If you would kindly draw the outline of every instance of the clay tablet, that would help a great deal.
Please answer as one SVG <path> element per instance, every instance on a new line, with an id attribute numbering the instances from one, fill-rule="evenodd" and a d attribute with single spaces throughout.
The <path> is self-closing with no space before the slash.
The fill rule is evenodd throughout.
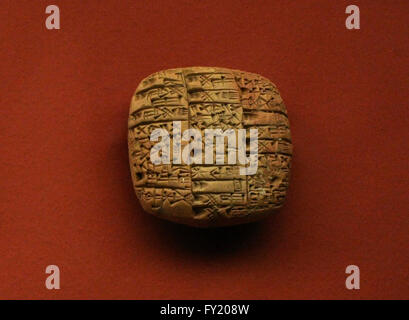
<path id="1" fill-rule="evenodd" d="M 187 225 L 207 227 L 232 225 L 250 222 L 263 218 L 283 205 L 288 187 L 292 152 L 292 145 L 286 108 L 275 85 L 260 75 L 230 69 L 205 67 L 191 67 L 161 71 L 151 75 L 141 82 L 131 100 L 128 128 L 129 157 L 134 190 L 144 210 L 158 217 Z"/>

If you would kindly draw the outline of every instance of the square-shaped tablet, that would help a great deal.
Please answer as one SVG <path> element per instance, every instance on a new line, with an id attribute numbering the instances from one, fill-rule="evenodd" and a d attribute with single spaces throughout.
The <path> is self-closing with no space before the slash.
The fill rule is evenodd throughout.
<path id="1" fill-rule="evenodd" d="M 267 79 L 259 75 L 225 68 L 207 67 L 188 67 L 157 72 L 142 80 L 132 98 L 128 124 L 128 140 L 130 165 L 134 188 L 144 210 L 158 217 L 187 225 L 207 227 L 232 225 L 254 221 L 262 218 L 283 205 L 289 182 L 292 148 L 288 117 L 284 103 L 275 85 Z"/>

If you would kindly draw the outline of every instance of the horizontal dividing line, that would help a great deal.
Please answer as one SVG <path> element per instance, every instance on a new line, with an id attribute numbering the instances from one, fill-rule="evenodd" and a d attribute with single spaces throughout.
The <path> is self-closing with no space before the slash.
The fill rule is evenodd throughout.
<path id="1" fill-rule="evenodd" d="M 188 104 L 190 105 L 203 104 L 238 104 L 241 102 L 229 101 L 230 102 L 222 101 L 193 101 L 189 100 Z"/>
<path id="2" fill-rule="evenodd" d="M 234 80 L 234 75 L 230 72 L 226 70 L 227 71 L 223 71 L 205 72 L 207 71 L 201 72 L 189 72 L 189 73 L 185 70 L 184 69 L 183 74 L 185 77 L 193 75 L 206 75 L 211 74 L 215 75 L 220 74 L 226 74 L 231 75 Z"/>
<path id="3" fill-rule="evenodd" d="M 193 207 L 198 208 L 205 207 L 209 207 L 209 205 L 207 204 L 200 204 L 196 203 L 196 204 L 194 203 L 202 200 L 198 199 L 193 199 L 192 206 Z M 228 203 L 224 203 L 222 202 L 227 202 L 230 200 L 222 200 L 220 201 L 214 201 L 214 204 L 227 207 L 231 205 Z M 246 193 L 241 193 L 235 192 L 233 193 L 229 192 L 227 193 L 235 194 L 239 194 L 246 195 Z M 246 204 L 244 203 L 237 203 L 238 206 L 246 206 Z M 235 200 L 238 202 L 244 201 L 242 200 Z M 211 193 L 206 193 L 209 194 L 216 194 L 213 192 Z M 235 201 L 230 201 L 230 203 L 234 203 Z M 231 200 L 231 198 L 229 199 Z"/>
<path id="4" fill-rule="evenodd" d="M 185 118 L 178 118 L 166 120 L 144 120 L 139 122 L 139 124 L 145 124 L 147 122 L 148 124 L 151 123 L 165 122 L 182 121 L 186 121 L 188 120 L 186 116 L 186 120 Z M 138 121 L 136 120 L 131 120 L 134 121 Z"/>
<path id="5" fill-rule="evenodd" d="M 150 117 L 154 118 L 155 117 L 157 118 L 153 120 L 149 120 L 145 118 L 141 117 L 134 118 L 132 119 L 128 119 L 128 122 L 134 122 L 139 121 L 140 123 L 143 122 L 151 122 L 164 121 L 168 121 L 168 119 L 161 120 L 157 120 L 161 117 L 164 117 L 175 116 L 175 120 L 173 121 L 183 121 L 184 119 L 181 120 L 178 118 L 176 118 L 176 114 L 179 117 L 180 117 L 184 116 L 176 113 L 178 112 L 171 112 L 167 113 L 163 112 L 163 113 L 150 116 Z"/>
<path id="6" fill-rule="evenodd" d="M 205 194 L 218 194 L 216 195 L 223 194 L 247 194 L 244 192 L 237 192 L 221 191 L 210 191 L 212 192 L 206 191 L 194 191 L 193 192 L 194 188 L 192 188 L 192 194 L 198 194 L 196 195 Z"/>
<path id="7" fill-rule="evenodd" d="M 227 178 L 207 179 L 197 179 L 193 178 L 190 180 L 197 182 L 205 181 L 212 182 L 220 182 L 218 181 L 229 182 L 227 181 L 233 182 L 237 180 L 245 180 L 245 175 L 234 178 Z"/>
<path id="8" fill-rule="evenodd" d="M 288 117 L 288 116 L 286 112 L 275 110 L 273 110 L 273 114 L 274 113 L 280 114 L 286 117 L 287 119 Z"/>
<path id="9" fill-rule="evenodd" d="M 187 92 L 189 93 L 194 92 L 205 92 L 203 93 L 210 92 L 226 92 L 231 93 L 231 92 L 235 93 L 239 95 L 239 93 L 237 89 L 227 89 L 219 88 L 221 89 L 213 88 L 187 88 Z"/>
<path id="10" fill-rule="evenodd" d="M 251 206 L 251 205 L 247 203 L 241 204 L 236 205 L 241 207 L 239 208 L 244 210 L 242 211 L 253 210 L 262 210 L 277 209 L 282 207 L 283 202 L 279 203 L 281 204 L 275 205 L 274 205 L 270 203 L 266 203 L 266 206 L 262 207 L 256 206 Z M 197 208 L 204 208 L 210 206 L 207 204 L 196 204 L 192 203 L 192 207 Z M 225 204 L 218 202 L 214 203 L 220 208 L 229 207 L 231 207 L 231 204 Z M 251 215 L 251 211 L 246 214 Z"/>
<path id="11" fill-rule="evenodd" d="M 144 185 L 136 186 L 134 185 L 135 188 L 147 188 L 164 189 L 169 189 L 176 190 L 189 191 L 190 189 L 190 185 L 185 188 L 181 188 L 169 186 L 165 186 L 149 185 Z"/>
<path id="12" fill-rule="evenodd" d="M 259 156 L 261 154 L 263 155 L 268 154 L 275 155 L 273 154 L 278 154 L 287 156 L 292 157 L 292 154 L 290 154 L 283 152 L 258 152 Z"/>
<path id="13" fill-rule="evenodd" d="M 187 169 L 190 167 L 199 168 L 204 167 L 202 168 L 213 167 L 223 167 L 230 166 L 236 168 L 248 168 L 244 165 L 215 165 L 217 164 L 209 165 L 194 165 L 180 164 L 176 164 L 170 163 L 172 164 L 160 164 L 155 166 L 170 166 L 169 170 L 170 169 L 176 169 L 174 170 L 181 169 Z M 258 164 L 258 168 L 267 168 L 267 166 L 265 165 Z M 143 163 L 137 164 L 137 166 L 142 166 L 145 162 L 150 161 L 146 158 Z M 157 173 L 157 171 L 148 169 L 147 170 L 148 173 Z M 225 180 L 227 179 L 223 179 L 219 178 L 215 180 L 210 180 L 212 181 Z M 131 155 L 131 159 L 135 159 L 137 157 Z M 190 179 L 193 181 L 197 181 L 202 179 Z M 267 154 L 269 153 L 263 153 L 263 155 Z M 274 154 L 276 153 L 271 153 Z M 285 155 L 287 154 L 282 154 Z M 240 180 L 242 179 L 237 179 Z"/>
<path id="14" fill-rule="evenodd" d="M 223 103 L 222 107 L 229 107 L 227 106 L 223 106 L 226 105 L 230 105 L 232 107 L 240 108 L 242 107 L 240 102 L 236 102 L 238 101 L 234 102 L 223 102 L 222 105 Z M 206 102 L 203 102 L 204 105 L 206 105 Z M 190 100 L 189 103 L 191 102 Z M 193 103 L 196 104 L 198 103 Z"/>
<path id="15" fill-rule="evenodd" d="M 194 167 L 207 167 L 224 166 L 229 166 L 236 167 L 241 168 L 239 167 L 244 167 L 244 165 L 238 164 L 192 164 L 189 166 Z"/>
<path id="16" fill-rule="evenodd" d="M 183 119 L 179 119 L 163 120 L 154 121 L 148 120 L 141 122 L 140 122 L 129 127 L 128 128 L 128 129 L 132 129 L 139 125 L 153 124 L 164 123 L 169 123 L 175 121 L 188 121 L 188 119 L 184 118 Z"/>
<path id="17" fill-rule="evenodd" d="M 150 109 L 160 108 L 173 107 L 178 107 L 182 109 L 187 109 L 188 107 L 188 105 L 186 104 L 156 104 L 158 105 L 154 105 L 144 106 L 139 108 L 134 111 L 131 112 L 130 115 L 134 115 L 133 114 L 143 110 Z"/>
<path id="18" fill-rule="evenodd" d="M 243 111 L 243 116 L 250 115 L 248 114 L 260 113 L 264 112 L 265 113 L 274 113 L 282 115 L 288 118 L 288 116 L 285 112 L 276 110 L 272 110 L 266 111 L 268 110 L 252 109 L 248 109 L 246 110 L 250 110 L 253 112 L 249 112 Z"/>
<path id="19" fill-rule="evenodd" d="M 145 135 L 147 136 L 139 137 L 134 137 L 136 138 L 132 141 L 136 141 L 140 142 L 142 140 L 146 140 L 150 141 L 150 135 Z M 182 144 L 182 150 L 184 145 L 185 146 L 190 142 L 191 142 L 190 140 L 188 141 L 183 140 L 181 141 L 185 144 Z M 169 131 L 169 137 L 170 139 L 174 139 L 173 132 L 171 131 Z M 130 130 L 135 129 L 135 127 L 139 125 L 139 124 L 129 129 Z M 154 144 L 158 143 L 158 141 L 152 141 L 153 145 Z M 202 139 L 202 143 L 204 146 L 204 139 Z M 157 124 L 157 122 L 152 122 L 152 124 Z M 169 123 L 173 121 L 173 120 L 172 121 L 168 121 L 165 123 Z M 183 121 L 188 121 L 186 120 L 180 120 Z M 141 124 L 144 125 L 148 125 L 146 124 Z"/>
<path id="20" fill-rule="evenodd" d="M 153 105 L 142 106 L 138 108 L 131 112 L 130 111 L 130 115 L 133 115 L 138 112 L 141 111 L 148 109 L 160 108 L 165 107 L 180 107 L 183 109 L 187 109 L 188 107 L 188 105 L 186 103 L 185 105 L 181 104 L 156 104 L 158 105 L 151 104 Z"/>
<path id="21" fill-rule="evenodd" d="M 247 114 L 255 112 L 275 113 L 277 113 L 281 114 L 286 115 L 286 113 L 282 111 L 278 110 L 265 109 L 247 108 L 243 106 L 243 114 Z"/>
<path id="22" fill-rule="evenodd" d="M 159 164 L 154 166 L 157 167 L 163 167 L 163 169 L 169 169 L 173 170 L 174 169 L 176 170 L 186 168 L 186 170 L 189 166 L 190 165 L 182 164 L 176 164 L 170 163 L 172 164 Z M 145 169 L 146 173 L 156 173 L 158 172 L 150 168 L 146 168 L 148 169 Z M 148 160 L 146 157 L 145 161 L 145 163 L 147 159 Z M 143 165 L 143 163 L 139 164 L 142 165 Z M 141 173 L 143 173 L 142 171 Z"/>
<path id="23" fill-rule="evenodd" d="M 167 88 L 172 88 L 176 87 L 185 88 L 183 82 L 181 83 L 161 84 L 155 84 L 151 86 L 141 89 L 135 92 L 135 95 L 146 92 L 147 91 L 154 89 Z"/>
<path id="24" fill-rule="evenodd" d="M 146 184 L 147 189 L 148 188 L 164 189 L 181 190 L 190 190 L 191 185 L 189 179 L 188 183 L 183 184 L 186 185 L 185 188 L 181 187 L 177 187 L 173 186 L 164 185 Z"/>
<path id="25" fill-rule="evenodd" d="M 257 89 L 259 90 L 254 89 L 254 86 L 253 89 L 250 89 L 245 86 L 240 86 L 239 84 L 239 88 L 241 92 L 245 92 L 246 93 L 251 91 L 251 93 L 262 93 L 266 94 L 269 93 L 265 91 L 269 91 L 274 94 L 275 93 L 274 88 L 270 86 L 271 87 L 263 87 L 259 86 Z M 260 88 L 264 88 L 266 90 L 260 90 Z"/>
<path id="26" fill-rule="evenodd" d="M 186 109 L 188 108 L 188 104 L 187 103 L 185 104 L 154 104 L 150 107 L 155 108 L 173 107 L 181 107 L 182 109 Z"/>
<path id="27" fill-rule="evenodd" d="M 160 164 L 155 166 L 159 167 L 161 166 L 165 167 L 168 166 L 170 170 L 171 169 L 173 168 L 171 167 L 181 167 L 181 168 L 185 167 L 186 168 L 190 166 L 186 164 L 176 164 L 172 163 L 170 164 Z M 147 172 L 156 172 L 156 171 L 148 169 L 147 168 Z"/>

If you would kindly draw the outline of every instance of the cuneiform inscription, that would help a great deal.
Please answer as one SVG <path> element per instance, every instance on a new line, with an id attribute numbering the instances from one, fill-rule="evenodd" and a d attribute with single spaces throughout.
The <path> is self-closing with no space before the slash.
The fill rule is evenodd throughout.
<path id="1" fill-rule="evenodd" d="M 255 74 L 222 68 L 192 67 L 161 71 L 148 77 L 141 82 L 132 98 L 128 123 L 128 141 L 131 170 L 135 191 L 145 210 L 171 220 L 193 225 L 223 225 L 250 221 L 257 217 L 282 206 L 288 188 L 292 153 L 291 136 L 286 108 L 276 86 L 267 79 Z M 258 167 L 255 175 L 240 175 L 241 164 L 194 164 L 177 163 L 154 165 L 150 158 L 150 152 L 155 142 L 150 139 L 152 132 L 156 129 L 163 129 L 170 133 L 171 143 L 181 140 L 172 135 L 174 121 L 181 121 L 181 133 L 190 128 L 202 131 L 209 129 L 233 130 L 258 128 Z M 218 154 L 214 149 L 214 157 L 228 158 L 227 140 L 224 154 Z M 181 141 L 185 146 L 188 141 Z"/>

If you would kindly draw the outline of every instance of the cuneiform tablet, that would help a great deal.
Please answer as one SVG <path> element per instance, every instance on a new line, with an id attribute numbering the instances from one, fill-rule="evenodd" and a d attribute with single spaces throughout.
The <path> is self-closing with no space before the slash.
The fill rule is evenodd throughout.
<path id="1" fill-rule="evenodd" d="M 128 136 L 129 158 L 134 190 L 144 210 L 158 217 L 192 226 L 205 227 L 227 226 L 255 221 L 265 217 L 283 205 L 288 187 L 292 154 L 292 144 L 286 108 L 277 88 L 271 81 L 257 74 L 223 68 L 209 67 L 190 67 L 165 70 L 153 74 L 142 80 L 132 97 L 128 123 Z M 216 136 L 221 133 L 222 137 L 218 146 Z M 163 148 L 152 154 L 159 143 Z M 233 132 L 232 140 L 224 133 Z M 215 136 L 206 136 L 211 131 Z M 192 146 L 200 151 L 193 151 Z"/>

